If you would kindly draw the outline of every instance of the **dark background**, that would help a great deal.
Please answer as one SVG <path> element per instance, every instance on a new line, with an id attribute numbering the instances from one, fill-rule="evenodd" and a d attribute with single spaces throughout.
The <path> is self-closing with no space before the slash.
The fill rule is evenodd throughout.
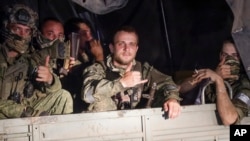
<path id="1" fill-rule="evenodd" d="M 118 27 L 124 25 L 131 25 L 135 27 L 139 34 L 139 50 L 137 56 L 137 60 L 142 61 L 147 61 L 156 68 L 165 73 L 175 76 L 175 73 L 179 71 L 193 70 L 196 68 L 213 68 L 217 65 L 219 52 L 223 40 L 230 36 L 233 19 L 232 13 L 225 0 L 129 0 L 125 7 L 103 15 L 95 14 L 76 4 L 71 2 L 70 0 L 5 0 L 0 2 L 1 7 L 2 6 L 15 3 L 25 3 L 38 12 L 41 21 L 46 17 L 54 16 L 58 18 L 63 22 L 72 17 L 81 17 L 89 19 L 92 23 L 95 33 L 99 32 L 99 37 L 102 41 L 105 50 L 108 54 L 108 44 L 114 30 Z"/>

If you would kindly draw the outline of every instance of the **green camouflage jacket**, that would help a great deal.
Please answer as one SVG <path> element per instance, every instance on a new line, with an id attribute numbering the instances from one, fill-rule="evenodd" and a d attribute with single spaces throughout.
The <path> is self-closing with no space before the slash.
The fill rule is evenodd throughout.
<path id="1" fill-rule="evenodd" d="M 239 116 L 238 120 L 235 122 L 237 123 L 244 117 L 248 115 L 248 113 L 250 105 L 250 82 L 247 76 L 245 75 L 240 75 L 239 80 L 238 80 L 232 84 L 231 83 L 232 93 L 232 102 L 234 106 L 235 106 Z M 216 98 L 215 85 L 210 85 L 206 88 L 205 93 L 205 99 L 206 103 L 216 103 Z"/>
<path id="2" fill-rule="evenodd" d="M 124 88 L 119 81 L 122 75 L 124 74 L 125 70 L 116 68 L 111 64 L 111 58 L 112 57 L 108 56 L 106 61 L 101 63 L 95 63 L 84 70 L 83 75 L 83 83 L 81 95 L 83 100 L 91 105 L 88 108 L 89 111 L 102 111 L 115 110 L 119 109 L 119 95 L 124 95 L 128 94 L 130 97 L 130 108 L 137 108 L 141 101 L 142 95 L 148 93 L 153 83 L 157 83 L 155 98 L 152 105 L 154 107 L 162 106 L 164 101 L 170 98 L 174 98 L 180 101 L 178 89 L 176 85 L 173 81 L 171 77 L 162 73 L 155 69 L 147 63 L 141 64 L 140 62 L 136 61 L 133 62 L 133 66 L 132 70 L 142 71 L 142 79 L 148 79 L 148 82 L 143 85 L 138 85 L 137 87 L 129 88 Z"/>
<path id="3" fill-rule="evenodd" d="M 6 48 L 4 45 L 0 45 L 0 99 L 4 100 L 9 99 L 10 99 L 12 94 L 17 94 L 19 95 L 21 100 L 24 99 L 30 96 L 26 96 L 26 91 L 29 89 L 25 89 L 30 83 L 34 84 L 33 87 L 34 87 L 34 91 L 32 92 L 38 92 L 42 93 L 49 94 L 53 93 L 61 89 L 61 84 L 59 79 L 56 75 L 52 74 L 54 75 L 54 80 L 53 84 L 49 86 L 45 84 L 37 83 L 34 80 L 36 76 L 35 71 L 36 67 L 42 62 L 46 59 L 40 60 L 38 62 L 38 58 L 43 59 L 40 57 L 45 56 L 46 53 L 41 56 L 41 54 L 35 53 L 31 55 L 27 54 L 21 54 L 23 55 L 17 58 L 7 58 L 6 55 Z"/>

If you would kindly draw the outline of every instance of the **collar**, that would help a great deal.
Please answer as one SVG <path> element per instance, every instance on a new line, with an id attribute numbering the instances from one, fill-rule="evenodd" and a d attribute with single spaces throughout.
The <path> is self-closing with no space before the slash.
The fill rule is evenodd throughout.
<path id="1" fill-rule="evenodd" d="M 122 76 L 125 72 L 125 69 L 123 68 L 119 68 L 115 66 L 114 65 L 112 62 L 112 55 L 111 54 L 107 56 L 107 60 L 106 64 L 109 69 L 114 72 L 119 72 Z M 136 62 L 134 59 L 133 61 L 133 66 L 137 65 L 136 64 Z"/>

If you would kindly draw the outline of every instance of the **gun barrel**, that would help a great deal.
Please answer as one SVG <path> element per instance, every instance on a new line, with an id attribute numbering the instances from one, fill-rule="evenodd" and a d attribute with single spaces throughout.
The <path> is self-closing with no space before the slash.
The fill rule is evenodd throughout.
<path id="1" fill-rule="evenodd" d="M 154 98 L 154 95 L 156 90 L 157 84 L 154 82 L 152 85 L 152 86 L 149 93 L 149 98 L 146 105 L 146 108 L 151 108 L 152 102 Z"/>

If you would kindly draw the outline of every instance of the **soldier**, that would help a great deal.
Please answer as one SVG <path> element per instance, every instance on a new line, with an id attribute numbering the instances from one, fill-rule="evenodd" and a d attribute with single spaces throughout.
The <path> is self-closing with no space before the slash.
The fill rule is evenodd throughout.
<path id="1" fill-rule="evenodd" d="M 8 7 L 6 19 L 4 21 L 4 28 L 1 29 L 5 36 L 4 42 L 0 46 L 0 95 L 0 119 L 37 116 L 60 114 L 68 114 L 73 112 L 73 104 L 71 95 L 68 92 L 61 89 L 61 84 L 59 78 L 52 73 L 48 63 L 50 58 L 49 56 L 52 50 L 43 50 L 30 55 L 30 44 L 32 36 L 34 36 L 37 30 L 36 27 L 36 22 L 38 18 L 37 13 L 25 5 L 18 4 Z"/>
<path id="2" fill-rule="evenodd" d="M 201 69 L 196 71 L 193 76 L 184 81 L 180 86 L 180 92 L 182 93 L 186 92 L 199 85 L 202 81 L 206 83 L 213 83 L 206 87 L 204 94 L 205 94 L 205 103 L 216 103 L 218 112 L 222 122 L 225 125 L 238 124 L 244 116 L 247 116 L 250 105 L 250 82 L 243 67 L 240 58 L 232 38 L 224 42 L 220 55 L 220 62 L 215 71 L 208 69 Z M 200 98 L 201 93 L 198 93 L 197 100 L 196 98 L 196 103 L 200 103 L 201 99 Z M 233 95 L 230 97 L 230 93 Z M 202 86 L 200 89 L 204 88 Z"/>
<path id="3" fill-rule="evenodd" d="M 63 88 L 70 91 L 70 92 L 74 97 L 74 112 L 77 113 L 84 111 L 86 111 L 88 104 L 84 103 L 81 99 L 82 74 L 82 70 L 96 61 L 101 62 L 104 60 L 103 49 L 101 44 L 99 40 L 95 39 L 92 32 L 91 27 L 88 21 L 80 18 L 72 18 L 67 21 L 66 22 L 64 26 L 65 28 L 65 32 L 66 40 L 70 40 L 70 36 L 73 32 L 79 35 L 79 50 L 76 55 L 76 60 L 75 64 L 70 70 L 67 76 L 62 79 Z"/>
<path id="4" fill-rule="evenodd" d="M 78 54 L 77 58 L 79 62 L 76 64 L 83 63 L 88 64 L 88 65 L 93 63 L 95 61 L 103 61 L 104 59 L 103 49 L 101 45 L 100 41 L 94 38 L 93 35 L 90 24 L 88 21 L 80 18 L 74 18 L 67 20 L 64 27 L 65 29 L 65 33 L 66 39 L 69 39 L 69 35 L 73 32 L 78 33 L 80 38 L 79 54 Z"/>
<path id="5" fill-rule="evenodd" d="M 89 67 L 86 68 L 83 73 L 82 99 L 88 103 L 91 103 L 87 110 L 95 112 L 100 111 L 105 111 L 137 108 L 142 97 L 142 93 L 147 93 L 155 82 L 156 84 L 156 91 L 161 91 L 162 93 L 155 92 L 157 94 L 161 94 L 161 103 L 156 104 L 157 100 L 153 101 L 154 105 L 163 106 L 165 112 L 169 112 L 168 113 L 169 118 L 173 118 L 177 117 L 180 113 L 181 109 L 179 102 L 181 100 L 178 95 L 179 95 L 178 88 L 173 81 L 171 77 L 160 72 L 155 69 L 147 63 L 142 64 L 135 60 L 136 53 L 138 49 L 138 35 L 133 27 L 128 26 L 124 26 L 117 31 L 113 37 L 113 42 L 109 46 L 111 53 L 106 59 L 104 63 L 95 63 Z"/>
<path id="6" fill-rule="evenodd" d="M 64 33 L 64 29 L 63 24 L 59 19 L 52 17 L 47 17 L 49 18 L 45 18 L 41 24 L 40 30 L 43 36 L 45 36 L 47 38 L 52 41 L 56 39 L 59 39 L 63 41 L 65 37 Z"/>
<path id="7" fill-rule="evenodd" d="M 39 51 L 42 48 L 46 47 L 50 47 L 52 46 L 54 42 L 60 42 L 62 45 L 67 46 L 70 44 L 68 42 L 64 42 L 65 37 L 64 32 L 64 28 L 62 22 L 58 21 L 60 20 L 54 17 L 46 17 L 42 22 L 40 26 L 40 29 L 41 33 L 38 33 L 37 39 L 36 37 L 37 43 L 36 47 Z M 58 76 L 63 77 L 68 74 L 68 72 L 70 69 L 75 63 L 75 59 L 74 57 L 71 57 L 67 58 L 69 61 L 67 65 L 69 66 L 67 68 L 63 68 L 63 64 L 57 63 L 61 61 L 63 62 L 64 62 L 64 59 L 60 59 L 56 58 L 52 60 L 51 58 L 50 63 L 50 64 L 53 70 L 53 72 L 57 74 Z M 44 46 L 41 44 L 48 44 L 48 46 Z M 59 59 L 60 61 L 58 61 Z"/>

